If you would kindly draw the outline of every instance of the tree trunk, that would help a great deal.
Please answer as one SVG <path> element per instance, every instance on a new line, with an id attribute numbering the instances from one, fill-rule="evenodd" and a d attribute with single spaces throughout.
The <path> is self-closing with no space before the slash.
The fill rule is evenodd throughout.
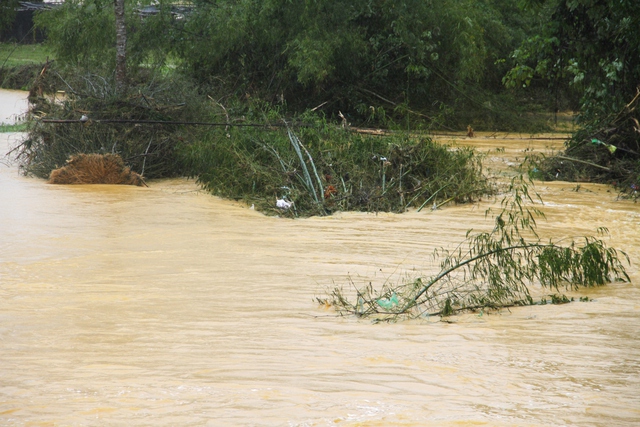
<path id="1" fill-rule="evenodd" d="M 114 0 L 116 32 L 116 69 L 115 71 L 116 87 L 118 93 L 124 92 L 126 88 L 126 44 L 127 38 L 125 20 L 124 0 Z"/>

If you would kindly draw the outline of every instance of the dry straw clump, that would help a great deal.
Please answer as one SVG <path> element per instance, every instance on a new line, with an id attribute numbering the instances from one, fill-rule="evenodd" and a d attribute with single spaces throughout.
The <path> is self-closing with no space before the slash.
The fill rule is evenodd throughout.
<path id="1" fill-rule="evenodd" d="M 71 157 L 65 166 L 52 171 L 48 182 L 52 184 L 113 184 L 134 185 L 141 186 L 146 185 L 141 175 L 133 171 L 125 165 L 122 159 L 118 154 L 78 154 Z"/>

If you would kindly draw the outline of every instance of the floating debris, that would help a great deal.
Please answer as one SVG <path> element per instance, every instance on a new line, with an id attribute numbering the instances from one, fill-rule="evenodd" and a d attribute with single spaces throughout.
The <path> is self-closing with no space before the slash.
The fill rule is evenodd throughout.
<path id="1" fill-rule="evenodd" d="M 276 207 L 280 209 L 287 210 L 291 208 L 293 204 L 293 202 L 286 201 L 285 199 L 276 199 Z"/>
<path id="2" fill-rule="evenodd" d="M 52 171 L 48 182 L 52 184 L 116 184 L 146 186 L 146 185 L 141 175 L 133 171 L 125 165 L 120 155 L 108 153 L 109 154 L 79 154 L 71 157 L 63 167 L 56 169 Z"/>
<path id="3" fill-rule="evenodd" d="M 391 297 L 389 298 L 382 298 L 377 300 L 378 305 L 383 308 L 389 310 L 387 309 L 391 309 L 395 307 L 399 304 L 399 300 L 397 294 L 393 292 Z"/>

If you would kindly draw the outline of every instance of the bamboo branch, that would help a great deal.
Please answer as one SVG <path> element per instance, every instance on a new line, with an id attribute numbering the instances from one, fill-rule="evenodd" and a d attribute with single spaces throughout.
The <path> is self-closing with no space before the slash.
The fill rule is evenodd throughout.
<path id="1" fill-rule="evenodd" d="M 557 158 L 571 161 L 585 164 L 598 168 L 608 171 L 612 170 L 611 169 L 607 167 L 603 166 L 587 161 L 569 157 L 561 156 L 556 156 Z"/>
<path id="2" fill-rule="evenodd" d="M 556 245 L 550 244 L 539 244 L 536 243 L 532 244 L 526 244 L 510 246 L 505 248 L 501 247 L 488 252 L 482 253 L 455 265 L 441 272 L 426 285 L 413 297 L 411 299 L 399 313 L 403 313 L 415 305 L 418 298 L 420 297 L 430 288 L 436 283 L 454 271 L 464 266 L 480 259 L 488 257 L 497 253 L 529 248 L 538 248 L 553 247 Z"/>
<path id="3" fill-rule="evenodd" d="M 309 191 L 313 196 L 316 202 L 319 202 L 318 196 L 315 190 L 315 187 L 312 181 L 307 167 L 301 152 L 300 147 L 298 143 L 297 137 L 293 134 L 289 128 L 287 128 L 288 135 L 291 143 L 295 151 L 298 156 L 304 175 L 306 181 L 306 185 Z"/>

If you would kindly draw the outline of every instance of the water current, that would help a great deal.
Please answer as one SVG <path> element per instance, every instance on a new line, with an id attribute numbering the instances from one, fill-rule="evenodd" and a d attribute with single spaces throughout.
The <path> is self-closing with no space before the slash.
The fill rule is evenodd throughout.
<path id="1" fill-rule="evenodd" d="M 15 90 L 10 90 L 0 89 L 0 124 L 13 124 L 17 122 L 26 111 L 28 108 L 27 92 Z"/>
<path id="2" fill-rule="evenodd" d="M 83 425 L 184 426 L 640 426 L 640 205 L 621 199 L 607 186 L 561 182 L 537 183 L 547 220 L 540 223 L 541 235 L 558 237 L 594 234 L 598 226 L 610 228 L 610 244 L 629 253 L 631 281 L 568 294 L 592 298 L 590 302 L 524 307 L 493 313 L 460 315 L 447 324 L 431 318 L 385 325 L 339 316 L 313 301 L 333 284 L 395 278 L 409 271 L 432 271 L 430 255 L 435 247 L 457 245 L 469 228 L 491 227 L 483 212 L 495 201 L 401 214 L 340 213 L 330 217 L 291 220 L 264 216 L 242 205 L 210 196 L 185 179 L 154 181 L 146 188 L 101 185 L 55 186 L 20 174 L 16 164 L 4 157 L 0 167 L 0 425 L 49 426 Z M 545 150 L 559 140 L 481 137 L 457 141 L 488 153 L 487 164 L 497 170 L 504 169 L 531 150 Z M 24 135 L 0 134 L 0 152 L 7 153 Z"/>

